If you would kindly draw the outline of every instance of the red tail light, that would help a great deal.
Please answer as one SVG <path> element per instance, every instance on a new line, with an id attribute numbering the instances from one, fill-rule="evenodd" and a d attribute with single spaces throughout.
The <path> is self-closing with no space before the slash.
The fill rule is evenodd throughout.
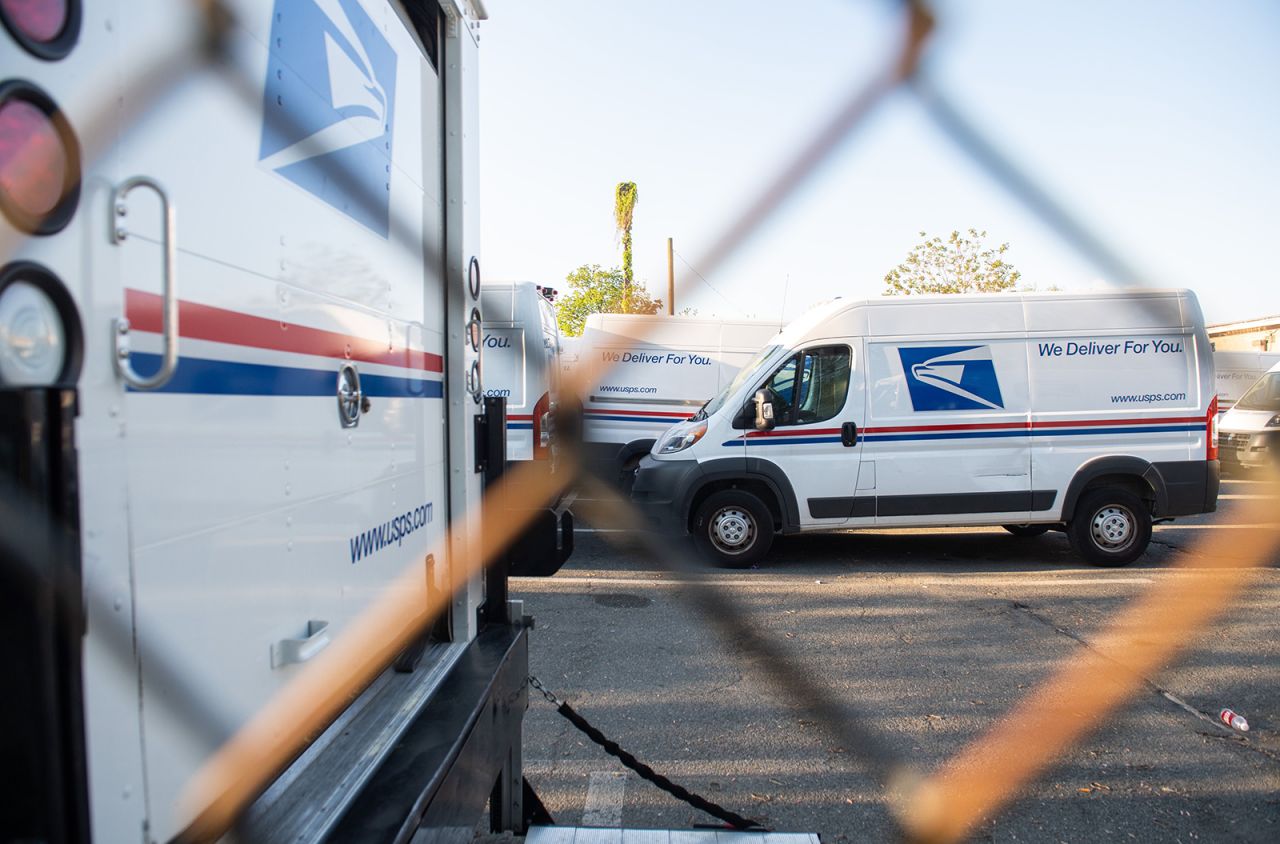
<path id="1" fill-rule="evenodd" d="M 1207 460 L 1219 460 L 1218 427 L 1218 397 L 1215 395 L 1210 404 L 1206 422 L 1207 454 Z"/>
<path id="2" fill-rule="evenodd" d="M 18 81 L 0 82 L 0 209 L 14 226 L 28 233 L 51 234 L 63 228 L 72 217 L 79 198 L 79 147 L 70 127 L 51 98 L 29 83 Z"/>
<path id="3" fill-rule="evenodd" d="M 544 393 L 535 405 L 533 412 L 532 426 L 533 434 L 533 455 L 535 459 L 546 459 L 550 457 L 550 448 L 552 437 L 552 423 L 550 399 L 549 393 Z"/>
<path id="4" fill-rule="evenodd" d="M 55 60 L 64 57 L 74 45 L 78 37 L 81 17 L 81 0 L 0 0 L 0 19 L 13 38 L 31 53 L 42 59 Z"/>

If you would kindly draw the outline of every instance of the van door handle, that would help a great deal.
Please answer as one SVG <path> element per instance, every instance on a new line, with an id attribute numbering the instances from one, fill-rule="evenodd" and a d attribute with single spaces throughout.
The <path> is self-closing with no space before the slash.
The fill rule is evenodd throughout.
<path id="1" fill-rule="evenodd" d="M 852 447 L 856 445 L 858 440 L 858 428 L 856 423 L 852 422 L 846 422 L 842 424 L 841 433 L 841 443 L 846 447 Z"/>
<path id="2" fill-rule="evenodd" d="M 304 638 L 282 639 L 271 646 L 271 664 L 273 669 L 287 665 L 305 662 L 314 657 L 330 643 L 328 632 L 328 621 L 310 620 L 307 624 L 307 633 Z"/>

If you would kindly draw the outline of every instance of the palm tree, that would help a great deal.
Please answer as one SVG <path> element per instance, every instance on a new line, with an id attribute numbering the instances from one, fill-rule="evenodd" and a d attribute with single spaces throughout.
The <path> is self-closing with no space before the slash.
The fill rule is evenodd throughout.
<path id="1" fill-rule="evenodd" d="M 632 182 L 622 182 L 617 184 L 615 191 L 615 219 L 616 229 L 621 235 L 623 251 L 622 264 L 624 279 L 624 291 L 623 304 L 624 312 L 630 312 L 630 293 L 633 282 L 632 259 L 632 237 L 631 232 L 634 209 L 638 198 L 637 185 Z"/>

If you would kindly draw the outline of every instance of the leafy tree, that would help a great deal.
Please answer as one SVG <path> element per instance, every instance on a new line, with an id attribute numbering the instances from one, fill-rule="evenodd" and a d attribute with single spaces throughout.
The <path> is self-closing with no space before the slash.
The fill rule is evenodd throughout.
<path id="1" fill-rule="evenodd" d="M 622 259 L 622 271 L 625 281 L 624 304 L 630 294 L 630 290 L 634 282 L 632 267 L 632 237 L 631 233 L 634 209 L 638 198 L 637 186 L 632 182 L 618 183 L 615 189 L 615 208 L 614 213 L 616 230 L 621 236 L 623 250 Z"/>
<path id="2" fill-rule="evenodd" d="M 969 228 L 966 236 L 954 230 L 947 240 L 920 232 L 923 241 L 912 249 L 904 262 L 885 275 L 886 295 L 898 295 L 1014 291 L 1021 274 L 1002 258 L 1010 246 L 1006 242 L 991 249 L 984 241 L 988 233 Z"/>
<path id="3" fill-rule="evenodd" d="M 655 314 L 662 310 L 662 301 L 651 297 L 643 287 L 631 288 L 622 269 L 616 268 L 605 270 L 597 264 L 580 266 L 566 277 L 569 290 L 558 297 L 556 304 L 557 320 L 562 334 L 566 336 L 579 336 L 583 331 L 587 317 L 594 313 L 622 313 Z"/>

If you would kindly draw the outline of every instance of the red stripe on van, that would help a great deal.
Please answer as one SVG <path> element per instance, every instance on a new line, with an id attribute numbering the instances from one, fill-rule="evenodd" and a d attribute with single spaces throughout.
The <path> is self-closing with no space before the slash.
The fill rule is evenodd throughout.
<path id="1" fill-rule="evenodd" d="M 255 316 L 188 301 L 179 300 L 179 325 L 181 337 L 255 348 L 367 362 L 438 373 L 443 372 L 443 358 L 439 355 L 406 348 L 388 350 L 386 340 L 373 340 Z M 125 310 L 132 327 L 140 331 L 158 333 L 162 331 L 162 297 L 156 294 L 126 288 Z"/>

